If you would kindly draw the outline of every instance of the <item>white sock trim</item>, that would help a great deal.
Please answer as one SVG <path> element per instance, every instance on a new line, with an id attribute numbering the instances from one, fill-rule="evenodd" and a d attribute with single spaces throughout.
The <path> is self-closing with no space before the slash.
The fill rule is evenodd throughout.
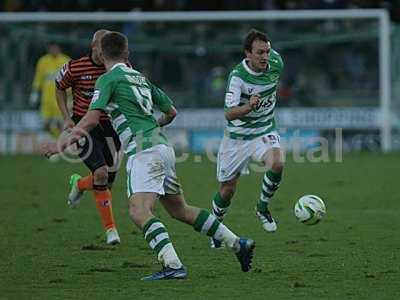
<path id="1" fill-rule="evenodd" d="M 203 233 L 207 233 L 208 231 L 211 227 L 213 223 L 216 219 L 216 217 L 214 215 L 210 214 L 207 219 L 205 223 L 203 225 L 201 231 Z"/>
<path id="2" fill-rule="evenodd" d="M 145 238 L 146 240 L 147 236 L 155 230 L 159 228 L 165 228 L 165 226 L 160 222 L 156 222 L 152 224 L 148 229 L 145 234 Z"/>
<path id="3" fill-rule="evenodd" d="M 157 244 L 166 239 L 169 239 L 169 234 L 167 232 L 163 232 L 163 233 L 158 234 L 156 237 L 149 242 L 150 247 L 153 249 L 157 246 Z"/>
<path id="4" fill-rule="evenodd" d="M 235 243 L 238 238 L 238 236 L 236 235 L 231 231 L 225 225 L 221 223 L 218 228 L 213 238 L 214 238 L 225 243 L 229 248 L 233 248 Z"/>
<path id="5" fill-rule="evenodd" d="M 173 243 L 168 243 L 161 249 L 158 255 L 158 260 L 163 263 L 164 266 L 174 268 L 174 269 L 178 269 L 182 267 L 183 266 L 172 244 Z"/>

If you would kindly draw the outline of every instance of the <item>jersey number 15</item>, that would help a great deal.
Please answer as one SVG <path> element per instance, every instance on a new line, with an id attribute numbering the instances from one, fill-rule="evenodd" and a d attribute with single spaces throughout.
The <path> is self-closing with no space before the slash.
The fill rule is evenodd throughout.
<path id="1" fill-rule="evenodd" d="M 137 102 L 143 111 L 146 115 L 152 115 L 153 111 L 153 103 L 152 98 L 151 91 L 148 87 L 142 86 L 130 85 L 131 89 L 135 97 Z M 131 82 L 130 78 L 127 78 L 129 82 L 130 80 Z M 126 77 L 129 77 L 127 74 Z"/>

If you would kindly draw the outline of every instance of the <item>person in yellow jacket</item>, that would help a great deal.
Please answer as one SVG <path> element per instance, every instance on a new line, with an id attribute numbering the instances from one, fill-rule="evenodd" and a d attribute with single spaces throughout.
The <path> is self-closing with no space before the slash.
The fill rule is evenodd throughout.
<path id="1" fill-rule="evenodd" d="M 55 91 L 55 78 L 64 64 L 68 62 L 70 58 L 64 54 L 63 54 L 59 45 L 55 43 L 48 43 L 48 53 L 41 57 L 39 59 L 37 63 L 33 82 L 32 91 L 29 101 L 31 106 L 36 106 L 40 99 L 40 109 L 42 120 L 43 118 L 44 129 L 56 137 L 60 132 L 62 128 L 62 115 L 57 105 Z"/>

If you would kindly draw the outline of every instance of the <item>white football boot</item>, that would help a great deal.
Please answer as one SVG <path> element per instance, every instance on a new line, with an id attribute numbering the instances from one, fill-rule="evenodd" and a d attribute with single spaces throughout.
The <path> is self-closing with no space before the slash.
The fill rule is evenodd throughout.
<path id="1" fill-rule="evenodd" d="M 111 228 L 106 231 L 106 244 L 111 245 L 121 244 L 120 243 L 120 238 L 118 232 L 116 228 Z"/>
<path id="2" fill-rule="evenodd" d="M 268 209 L 265 213 L 262 213 L 256 210 L 256 214 L 260 221 L 264 230 L 271 233 L 276 231 L 277 229 L 277 225 L 271 214 Z"/>

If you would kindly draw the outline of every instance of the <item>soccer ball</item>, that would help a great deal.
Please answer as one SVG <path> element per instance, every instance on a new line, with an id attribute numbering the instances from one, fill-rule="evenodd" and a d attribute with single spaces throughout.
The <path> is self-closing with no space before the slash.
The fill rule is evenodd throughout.
<path id="1" fill-rule="evenodd" d="M 317 196 L 313 195 L 306 195 L 297 200 L 295 205 L 294 212 L 297 219 L 301 222 L 307 225 L 312 225 L 316 224 L 321 221 L 326 213 L 326 208 L 324 203 L 322 199 Z"/>

